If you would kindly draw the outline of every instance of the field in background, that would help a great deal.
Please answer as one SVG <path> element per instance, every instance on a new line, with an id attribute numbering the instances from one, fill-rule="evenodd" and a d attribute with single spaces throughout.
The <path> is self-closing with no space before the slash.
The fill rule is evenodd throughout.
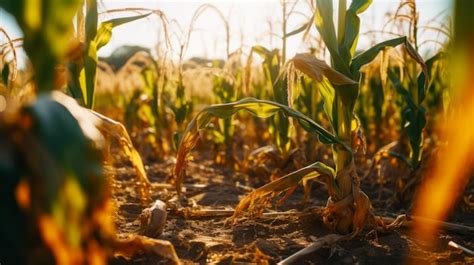
<path id="1" fill-rule="evenodd" d="M 27 264 L 128 264 L 209 263 L 305 264 L 322 263 L 467 264 L 473 261 L 474 149 L 472 71 L 474 23 L 468 11 L 472 4 L 467 1 L 418 1 L 318 0 L 204 3 L 75 0 L 71 1 L 0 1 L 0 158 L 0 176 L 3 180 L 0 209 L 6 216 L 1 225 L 0 261 Z"/>

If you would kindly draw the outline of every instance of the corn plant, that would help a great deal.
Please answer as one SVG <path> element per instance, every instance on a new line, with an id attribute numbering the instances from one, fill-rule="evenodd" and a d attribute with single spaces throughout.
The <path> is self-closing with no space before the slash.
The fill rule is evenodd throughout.
<path id="1" fill-rule="evenodd" d="M 234 53 L 228 57 L 228 61 L 224 66 L 224 71 L 220 74 L 213 75 L 213 90 L 217 103 L 228 103 L 236 100 L 242 83 L 242 71 L 238 69 L 234 69 L 236 64 L 239 65 L 238 60 L 240 60 L 240 53 Z M 222 143 L 226 146 L 225 155 L 223 158 L 224 162 L 229 165 L 235 165 L 236 160 L 234 152 L 234 137 L 235 127 L 233 123 L 233 119 L 230 117 L 226 119 L 219 121 L 219 130 L 213 133 L 221 135 Z"/>
<path id="2" fill-rule="evenodd" d="M 4 159 L 0 166 L 0 177 L 2 181 L 2 212 L 7 213 L 6 224 L 1 226 L 1 260 L 9 263 L 82 264 L 86 263 L 105 264 L 108 258 L 114 255 L 130 256 L 142 250 L 165 256 L 175 263 L 179 262 L 172 245 L 168 242 L 137 236 L 121 239 L 117 237 L 112 216 L 114 212 L 111 200 L 111 186 L 102 165 L 111 154 L 109 150 L 111 139 L 120 143 L 122 150 L 133 161 L 140 179 L 141 196 L 149 198 L 149 183 L 140 157 L 134 148 L 123 125 L 100 114 L 82 107 L 73 99 L 55 90 L 56 67 L 67 58 L 68 47 L 67 43 L 73 34 L 72 20 L 80 5 L 79 1 L 44 0 L 32 5 L 32 1 L 0 1 L 0 7 L 15 16 L 25 36 L 24 48 L 33 66 L 38 94 L 35 100 L 27 104 L 17 106 L 11 101 L 6 104 L 7 109 L 0 111 L 0 153 Z"/>
<path id="3" fill-rule="evenodd" d="M 389 135 L 383 128 L 390 128 L 390 121 L 396 118 L 390 112 L 392 106 L 388 105 L 393 103 L 389 100 L 392 95 L 386 92 L 384 88 L 386 83 L 378 72 L 386 70 L 383 67 L 383 59 L 381 63 L 376 65 L 373 63 L 361 72 L 361 93 L 359 99 L 359 103 L 356 107 L 356 112 L 361 121 L 364 130 L 370 133 L 369 138 L 373 141 L 367 144 L 367 148 L 369 152 L 373 153 L 377 147 L 381 145 L 383 140 L 386 140 Z M 380 58 L 384 57 L 386 52 L 384 52 Z"/>
<path id="4" fill-rule="evenodd" d="M 172 139 L 167 134 L 169 127 L 167 120 L 168 116 L 165 110 L 162 95 L 162 87 L 160 88 L 159 80 L 160 69 L 157 62 L 153 59 L 149 53 L 137 53 L 126 62 L 121 71 L 135 71 L 139 72 L 143 86 L 135 88 L 131 97 L 125 105 L 124 121 L 127 128 L 133 137 L 134 142 L 138 144 L 141 155 L 150 158 L 155 158 L 160 157 L 169 151 L 169 144 L 165 139 Z"/>
<path id="5" fill-rule="evenodd" d="M 268 50 L 262 46 L 257 45 L 252 48 L 251 52 L 259 55 L 263 59 L 262 68 L 265 78 L 266 86 L 266 90 L 272 91 L 272 98 L 274 101 L 284 105 L 289 105 L 289 101 L 287 89 L 287 80 L 280 75 L 284 61 L 279 49 Z M 274 142 L 279 154 L 286 156 L 290 148 L 290 124 L 287 118 L 279 114 L 272 118 L 271 122 Z"/>
<path id="6" fill-rule="evenodd" d="M 72 17 L 80 5 L 80 1 L 46 1 L 39 3 L 39 7 L 28 5 L 28 1 L 6 1 L 2 0 L 1 3 L 2 8 L 14 16 L 17 22 L 25 35 L 24 40 L 24 48 L 32 65 L 36 71 L 35 76 L 38 91 L 49 91 L 55 87 L 55 75 L 54 66 L 59 63 L 58 59 L 64 56 L 68 50 L 68 42 L 73 29 L 70 17 Z M 53 11 L 55 7 L 62 11 L 58 13 Z M 50 41 L 51 38 L 55 38 L 54 42 Z"/>
<path id="7" fill-rule="evenodd" d="M 257 53 L 263 60 L 262 67 L 266 79 L 267 85 L 272 92 L 272 100 L 281 104 L 289 106 L 293 105 L 292 95 L 288 95 L 288 81 L 286 77 L 281 75 L 282 69 L 286 61 L 287 39 L 292 36 L 302 31 L 308 27 L 305 25 L 291 32 L 287 32 L 288 20 L 293 13 L 297 3 L 297 0 L 290 6 L 286 0 L 280 1 L 282 14 L 281 29 L 281 50 L 277 49 L 269 50 L 259 45 L 253 46 L 250 53 Z M 291 131 L 290 122 L 287 117 L 277 114 L 272 118 L 270 130 L 273 131 L 273 138 L 278 154 L 283 157 L 283 161 L 287 160 L 291 146 Z"/>
<path id="8" fill-rule="evenodd" d="M 353 1 L 346 11 L 346 1 L 339 1 L 338 31 L 337 36 L 333 22 L 333 12 L 332 1 L 318 0 L 315 21 L 316 26 L 328 49 L 331 56 L 331 62 L 333 69 L 354 80 L 360 80 L 360 68 L 374 59 L 379 52 L 387 47 L 392 47 L 403 44 L 409 55 L 422 66 L 426 77 L 427 75 L 426 66 L 416 51 L 408 42 L 406 36 L 382 42 L 354 57 L 360 24 L 359 14 L 368 8 L 371 1 Z M 327 81 L 323 75 L 314 72 L 314 66 L 310 62 L 299 65 L 295 60 L 295 67 L 319 82 L 319 87 L 324 102 L 324 107 L 335 134 L 350 146 L 357 148 L 358 139 L 354 137 L 354 129 L 352 125 L 354 118 L 354 109 L 360 89 L 358 83 L 349 85 L 339 85 Z M 363 202 L 357 201 L 362 198 L 357 194 L 363 194 L 359 189 L 358 179 L 352 153 L 335 145 L 333 149 L 333 157 L 336 167 L 336 173 L 335 180 L 339 191 L 334 194 L 330 194 L 330 201 L 337 202 L 343 200 L 346 196 L 351 196 L 356 205 L 354 210 L 344 209 L 350 213 L 342 216 L 335 225 L 338 231 L 349 231 L 351 225 L 354 232 L 361 228 L 356 226 L 361 223 L 360 218 L 365 219 L 370 209 L 364 209 Z"/>
<path id="9" fill-rule="evenodd" d="M 298 184 L 302 179 L 319 175 L 325 180 L 328 187 L 329 197 L 326 209 L 322 214 L 324 223 L 337 232 L 357 234 L 368 223 L 386 226 L 374 219 L 369 198 L 361 191 L 354 161 L 354 153 L 362 144 L 357 132 L 358 123 L 354 117 L 354 109 L 359 92 L 360 68 L 374 59 L 381 50 L 403 44 L 408 53 L 422 66 L 426 75 L 426 68 L 422 59 L 408 42 L 406 36 L 382 42 L 354 57 L 359 32 L 360 22 L 358 15 L 369 7 L 371 1 L 367 0 L 352 1 L 348 9 L 345 0 L 339 1 L 338 31 L 337 36 L 333 20 L 333 3 L 329 0 L 316 0 L 317 7 L 314 19 L 315 24 L 330 53 L 332 67 L 310 54 L 298 54 L 291 61 L 293 67 L 306 74 L 316 82 L 324 104 L 325 112 L 331 125 L 332 133 L 309 118 L 287 106 L 275 102 L 252 99 L 246 99 L 233 103 L 211 106 L 201 111 L 189 124 L 180 146 L 175 168 L 176 188 L 180 192 L 186 161 L 186 156 L 196 143 L 199 137 L 199 131 L 208 124 L 212 117 L 225 118 L 243 109 L 257 116 L 266 117 L 280 112 L 298 121 L 303 128 L 309 132 L 317 134 L 321 142 L 332 145 L 335 169 L 320 162 L 315 163 L 285 176 L 254 191 L 242 200 L 236 208 L 234 218 L 238 216 L 246 209 L 259 213 L 272 197 Z"/>
<path id="10" fill-rule="evenodd" d="M 78 38 L 79 45 L 84 45 L 84 51 L 76 58 L 69 63 L 69 69 L 72 75 L 71 80 L 67 86 L 72 96 L 80 100 L 84 106 L 92 109 L 94 105 L 94 95 L 96 84 L 96 78 L 98 59 L 98 51 L 109 42 L 112 36 L 112 30 L 116 27 L 149 16 L 152 12 L 146 14 L 128 17 L 121 17 L 105 21 L 98 25 L 98 13 L 97 0 L 88 0 L 84 2 L 86 9 L 85 21 L 80 21 L 83 16 L 82 10 L 78 10 L 77 19 L 79 40 Z M 83 34 L 85 39 L 80 39 Z M 79 31 L 84 29 L 85 33 Z M 84 22 L 84 27 L 81 26 Z"/>
<path id="11" fill-rule="evenodd" d="M 409 154 L 407 158 L 405 155 L 390 151 L 389 155 L 405 161 L 411 169 L 415 170 L 419 168 L 423 153 L 423 132 L 426 125 L 426 108 L 422 105 L 428 93 L 427 92 L 433 82 L 429 80 L 428 74 L 431 74 L 433 66 L 443 55 L 441 51 L 426 61 L 426 67 L 423 72 L 418 73 L 418 68 L 416 64 L 409 60 L 411 55 L 405 51 L 402 55 L 404 63 L 402 68 L 390 67 L 386 61 L 385 66 L 381 71 L 382 79 L 388 78 L 394 86 L 397 93 L 402 99 L 396 102 L 401 111 L 401 126 L 404 133 L 399 141 L 402 146 L 402 149 L 409 149 Z M 389 21 L 400 19 L 400 26 L 404 26 L 402 22 L 408 19 L 409 25 L 409 37 L 414 44 L 415 50 L 418 51 L 418 31 L 419 31 L 417 6 L 415 1 L 401 1 L 394 16 Z M 409 7 L 409 15 L 405 16 L 400 13 L 403 7 Z M 398 68 L 400 73 L 395 73 Z M 397 76 L 403 76 L 403 79 Z M 404 146 L 408 146 L 408 148 L 403 148 Z"/>
<path id="12" fill-rule="evenodd" d="M 447 78 L 446 59 L 446 53 L 441 51 L 435 56 L 439 57 L 437 62 L 433 62 L 430 71 L 430 81 L 428 89 L 431 92 L 427 94 L 425 99 L 427 107 L 434 113 L 442 112 L 440 113 L 446 113 L 449 106 L 449 96 L 448 83 L 446 82 Z"/>
<path id="13" fill-rule="evenodd" d="M 216 6 L 209 4 L 203 4 L 196 9 L 191 19 L 190 24 L 186 32 L 181 31 L 181 38 L 179 41 L 179 51 L 178 74 L 178 79 L 176 85 L 176 98 L 174 104 L 170 104 L 170 107 L 174 113 L 178 129 L 178 132 L 174 134 L 173 142 L 175 147 L 178 144 L 184 121 L 192 114 L 194 105 L 192 101 L 186 98 L 186 89 L 183 80 L 183 61 L 189 46 L 191 36 L 194 30 L 195 25 L 202 14 L 209 10 L 215 12 L 219 17 L 225 27 L 226 37 L 226 55 L 230 56 L 230 35 L 229 24 L 225 16 Z"/>
<path id="14" fill-rule="evenodd" d="M 403 98 L 406 105 L 402 110 L 402 120 L 403 128 L 409 140 L 410 153 L 407 159 L 402 154 L 395 154 L 399 157 L 403 157 L 403 160 L 408 162 L 408 165 L 414 170 L 418 169 L 421 162 L 423 151 L 423 133 L 426 123 L 426 110 L 422 104 L 426 97 L 427 91 L 428 79 L 424 71 L 418 75 L 416 82 L 410 82 L 406 85 L 400 80 L 394 70 L 389 68 L 388 71 L 388 76 L 395 88 L 398 94 Z M 427 73 L 431 72 L 432 65 L 441 57 L 442 53 L 439 53 L 426 61 Z"/>
<path id="15" fill-rule="evenodd" d="M 117 238 L 112 216 L 114 212 L 111 201 L 111 188 L 102 166 L 104 157 L 110 156 L 106 147 L 111 137 L 121 141 L 122 136 L 119 130 L 112 128 L 118 124 L 101 115 L 80 107 L 73 99 L 59 92 L 42 93 L 34 103 L 0 114 L 1 153 L 9 162 L 0 166 L 0 176 L 6 184 L 3 188 L 1 210 L 7 213 L 6 222 L 2 229 L 2 249 L 10 249 L 7 255 L 2 251 L 2 259 L 14 263 L 47 263 L 68 264 L 97 262 L 97 253 L 102 253 L 98 260 L 105 262 L 105 257 L 120 253 L 130 255 L 139 250 L 150 248 L 157 248 L 151 252 L 167 257 L 177 263 L 177 258 L 172 245 L 167 242 L 157 241 L 138 236 L 123 240 Z M 31 243 L 31 238 L 39 238 Z M 28 226 L 32 229 L 20 229 Z M 147 196 L 143 191 L 141 196 Z"/>

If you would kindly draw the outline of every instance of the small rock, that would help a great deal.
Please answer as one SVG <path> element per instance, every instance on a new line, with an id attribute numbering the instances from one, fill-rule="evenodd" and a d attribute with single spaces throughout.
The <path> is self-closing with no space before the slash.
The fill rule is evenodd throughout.
<path id="1" fill-rule="evenodd" d="M 156 200 L 151 207 L 144 209 L 140 215 L 139 218 L 141 224 L 140 227 L 140 234 L 150 237 L 155 238 L 161 235 L 164 229 L 167 217 L 166 204 L 160 200 Z"/>

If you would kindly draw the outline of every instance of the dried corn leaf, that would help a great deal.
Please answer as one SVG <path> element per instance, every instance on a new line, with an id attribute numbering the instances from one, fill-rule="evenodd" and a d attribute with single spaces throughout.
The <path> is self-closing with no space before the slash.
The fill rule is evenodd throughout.
<path id="1" fill-rule="evenodd" d="M 144 236 L 133 235 L 128 237 L 127 239 L 117 240 L 114 244 L 114 255 L 129 258 L 138 253 L 143 252 L 156 254 L 166 258 L 170 260 L 174 264 L 180 264 L 179 259 L 175 251 L 174 247 L 169 241 L 149 238 Z"/>
<path id="2" fill-rule="evenodd" d="M 315 163 L 291 173 L 267 184 L 255 190 L 241 200 L 235 209 L 232 219 L 234 221 L 241 215 L 243 211 L 248 210 L 251 215 L 260 214 L 271 198 L 288 189 L 296 185 L 304 178 L 310 176 L 313 178 L 319 175 L 321 175 L 327 178 L 334 178 L 335 172 L 332 168 L 320 162 Z"/>
<path id="3" fill-rule="evenodd" d="M 323 82 L 323 76 L 327 78 L 333 85 L 354 85 L 358 83 L 341 73 L 333 69 L 322 60 L 320 60 L 313 55 L 309 53 L 303 53 L 301 54 L 296 54 L 294 58 L 291 61 L 295 67 L 297 69 L 310 77 L 315 80 L 319 82 Z"/>

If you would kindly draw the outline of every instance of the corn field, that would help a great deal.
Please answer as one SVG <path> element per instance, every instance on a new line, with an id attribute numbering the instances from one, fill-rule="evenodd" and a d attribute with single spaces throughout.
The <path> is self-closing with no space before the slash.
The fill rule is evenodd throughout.
<path id="1" fill-rule="evenodd" d="M 1 185 L 0 264 L 474 264 L 474 64 L 474 2 L 465 0 L 437 1 L 409 0 L 296 0 L 208 2 L 148 1 L 148 8 L 134 1 L 90 0 L 0 0 L 0 171 Z M 154 31 L 155 40 L 144 35 L 137 41 L 133 36 L 144 29 Z M 448 6 L 442 13 L 427 12 L 438 5 Z M 166 5 L 173 5 L 179 12 L 166 11 Z M 216 40 L 200 35 L 212 32 Z M 253 12 L 237 11 L 245 5 Z M 236 23 L 237 17 L 251 26 Z M 274 9 L 264 10 L 264 2 Z M 145 46 L 131 44 L 140 40 Z"/>

